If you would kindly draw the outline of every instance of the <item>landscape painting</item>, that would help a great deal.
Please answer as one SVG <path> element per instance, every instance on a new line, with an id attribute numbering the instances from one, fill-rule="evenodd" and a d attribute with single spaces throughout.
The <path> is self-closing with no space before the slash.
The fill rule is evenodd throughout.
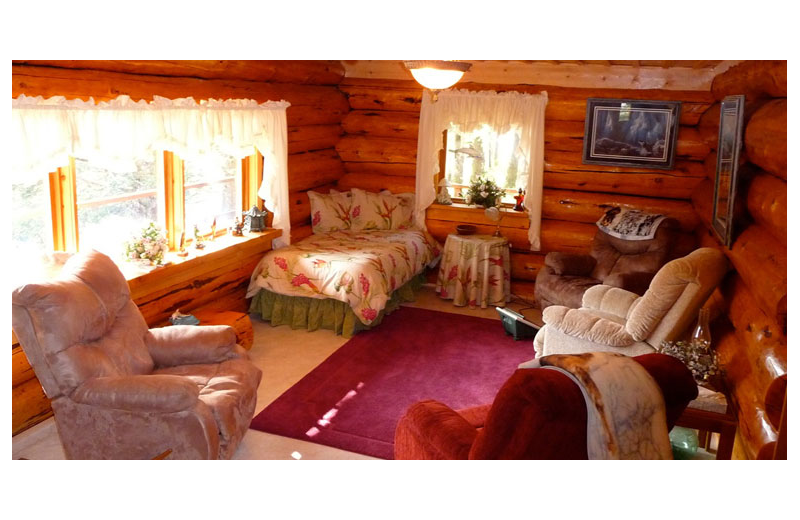
<path id="1" fill-rule="evenodd" d="M 583 154 L 583 163 L 663 169 L 672 169 L 681 106 L 679 102 L 588 98 L 587 106 Z"/>

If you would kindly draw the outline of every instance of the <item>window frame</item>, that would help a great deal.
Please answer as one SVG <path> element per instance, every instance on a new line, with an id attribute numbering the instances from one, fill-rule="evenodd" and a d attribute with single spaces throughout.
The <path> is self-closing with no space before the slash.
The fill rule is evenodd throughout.
<path id="1" fill-rule="evenodd" d="M 175 152 L 165 151 L 156 154 L 156 165 L 158 178 L 156 193 L 158 204 L 158 224 L 167 232 L 169 251 L 177 251 L 180 247 L 180 236 L 184 234 L 184 246 L 194 239 L 185 235 L 185 188 L 184 161 Z M 70 157 L 69 163 L 48 175 L 50 202 L 50 210 L 54 251 L 63 251 L 73 253 L 79 251 L 78 213 L 76 173 L 74 157 Z M 239 170 L 234 179 L 234 184 L 240 204 L 238 209 L 244 213 L 254 205 L 263 210 L 263 201 L 258 198 L 257 192 L 263 177 L 264 158 L 254 147 L 253 154 L 242 159 L 239 164 Z M 89 201 L 92 205 L 128 200 L 140 195 L 139 193 L 121 197 L 117 196 Z M 216 231 L 215 235 L 223 235 L 227 230 L 221 229 Z"/>

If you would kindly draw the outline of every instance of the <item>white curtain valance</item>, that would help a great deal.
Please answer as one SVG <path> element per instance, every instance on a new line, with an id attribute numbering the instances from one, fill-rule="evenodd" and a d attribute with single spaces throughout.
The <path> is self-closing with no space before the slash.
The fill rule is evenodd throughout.
<path id="1" fill-rule="evenodd" d="M 251 154 L 254 146 L 264 157 L 264 176 L 258 194 L 265 202 L 265 206 L 274 213 L 273 226 L 285 231 L 275 246 L 287 244 L 289 235 L 286 108 L 291 105 L 285 101 L 270 101 L 262 103 L 247 99 L 195 101 L 192 97 L 172 100 L 157 96 L 151 101 L 134 101 L 128 96 L 120 96 L 112 100 L 100 102 L 66 99 L 60 96 L 46 99 L 21 95 L 18 99 L 12 99 L 12 176 L 17 181 L 34 179 L 67 164 L 70 156 L 89 159 L 112 169 L 115 165 L 129 167 L 134 159 L 162 150 L 169 150 L 181 155 L 191 155 L 216 150 L 241 158 Z"/>
<path id="2" fill-rule="evenodd" d="M 544 117 L 548 93 L 532 94 L 512 92 L 450 90 L 439 92 L 437 102 L 433 102 L 429 92 L 424 91 L 420 119 L 417 158 L 415 223 L 424 227 L 426 209 L 435 199 L 434 179 L 439 170 L 438 152 L 441 146 L 441 134 L 452 124 L 457 125 L 460 130 L 469 132 L 489 124 L 498 134 L 513 130 L 520 135 L 519 150 L 524 162 L 519 173 L 520 178 L 527 177 L 526 185 L 527 193 L 524 203 L 529 212 L 530 224 L 528 235 L 532 250 L 540 250 L 541 200 L 542 196 L 544 141 Z"/>

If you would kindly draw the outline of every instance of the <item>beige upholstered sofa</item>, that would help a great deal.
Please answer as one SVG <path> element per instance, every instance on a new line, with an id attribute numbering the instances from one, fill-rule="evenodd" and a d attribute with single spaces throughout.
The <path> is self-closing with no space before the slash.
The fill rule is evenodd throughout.
<path id="1" fill-rule="evenodd" d="M 246 351 L 236 344 L 234 330 L 227 326 L 175 326 L 150 330 L 131 298 L 127 282 L 115 264 L 106 255 L 94 251 L 74 256 L 66 263 L 57 281 L 24 285 L 12 293 L 12 325 L 23 349 L 52 404 L 58 432 L 68 459 L 151 459 L 171 449 L 169 458 L 202 459 L 231 458 L 252 420 L 261 373 L 248 359 Z"/>
<path id="2" fill-rule="evenodd" d="M 577 309 L 560 306 L 550 306 L 543 310 L 544 325 L 533 339 L 537 357 L 553 354 L 573 354 L 596 351 L 609 351 L 634 356 L 655 352 L 662 342 L 678 339 L 696 322 L 699 309 L 727 272 L 728 264 L 725 255 L 715 248 L 700 248 L 684 257 L 670 261 L 659 270 L 643 296 L 618 288 L 605 285 L 594 285 L 584 293 L 581 307 Z"/>

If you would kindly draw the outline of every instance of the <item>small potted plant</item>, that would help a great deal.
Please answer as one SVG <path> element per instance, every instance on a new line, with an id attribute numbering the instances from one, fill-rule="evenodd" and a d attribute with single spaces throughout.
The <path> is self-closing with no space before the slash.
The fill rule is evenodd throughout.
<path id="1" fill-rule="evenodd" d="M 125 252 L 127 260 L 143 262 L 153 265 L 162 265 L 165 253 L 168 251 L 167 241 L 164 233 L 159 226 L 151 221 L 141 232 L 125 244 Z"/>
<path id="2" fill-rule="evenodd" d="M 485 208 L 495 207 L 499 205 L 504 194 L 504 190 L 498 186 L 493 180 L 481 177 L 478 177 L 470 186 L 465 198 L 469 204 L 473 204 L 481 206 Z"/>

